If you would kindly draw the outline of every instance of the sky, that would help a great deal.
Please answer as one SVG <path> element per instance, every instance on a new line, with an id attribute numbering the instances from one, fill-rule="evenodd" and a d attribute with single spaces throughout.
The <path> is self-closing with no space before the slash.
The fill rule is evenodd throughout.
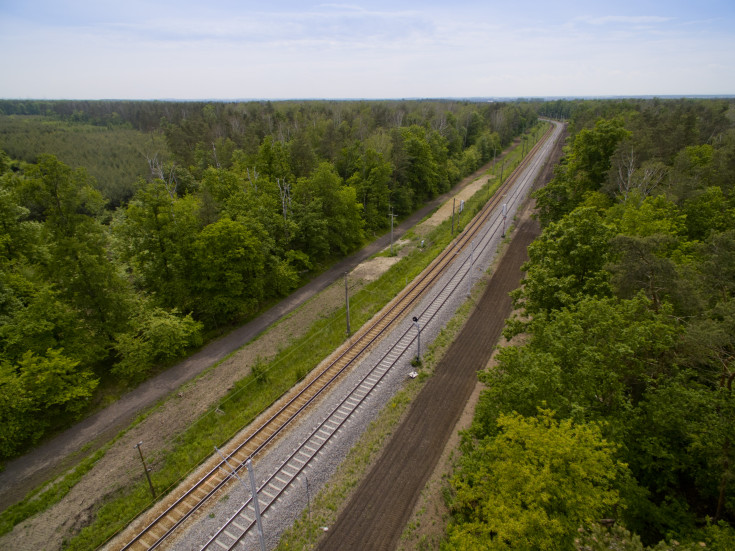
<path id="1" fill-rule="evenodd" d="M 595 1 L 479 0 L 384 0 L 340 2 L 219 0 L 0 0 L 0 98 L 41 99 L 344 99 L 670 95 L 735 95 L 735 0 L 662 1 L 638 0 Z"/>

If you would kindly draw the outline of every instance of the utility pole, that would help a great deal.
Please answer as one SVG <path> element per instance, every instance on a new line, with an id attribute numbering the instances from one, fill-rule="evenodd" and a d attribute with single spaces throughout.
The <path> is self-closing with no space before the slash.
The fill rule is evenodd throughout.
<path id="1" fill-rule="evenodd" d="M 348 337 L 351 335 L 350 320 L 349 299 L 348 292 L 348 272 L 344 272 L 345 293 L 346 307 L 346 328 Z"/>
<path id="2" fill-rule="evenodd" d="M 309 520 L 311 520 L 310 503 L 310 493 L 308 477 L 306 475 L 305 478 L 305 482 L 307 498 L 307 505 Z"/>
<path id="3" fill-rule="evenodd" d="M 497 144 L 494 144 L 493 164 L 492 169 L 493 176 L 496 176 L 496 154 Z M 487 200 L 489 200 L 490 196 L 490 190 L 491 186 L 489 180 L 488 182 L 488 189 Z"/>
<path id="4" fill-rule="evenodd" d="M 456 198 L 453 198 L 453 204 L 452 217 L 451 230 L 451 234 L 453 237 L 454 229 L 454 224 L 455 210 Z"/>
<path id="5" fill-rule="evenodd" d="M 266 551 L 265 542 L 262 527 L 257 493 L 251 459 L 247 458 L 247 468 L 249 473 L 251 488 L 250 487 L 255 512 L 256 522 L 260 541 L 261 551 Z M 232 471 L 232 474 L 243 486 L 247 491 L 247 487 L 245 483 L 237 474 L 236 469 L 232 467 L 226 458 L 218 448 L 214 446 L 216 451 Z"/>
<path id="6" fill-rule="evenodd" d="M 142 453 L 141 446 L 143 442 L 141 440 L 135 447 L 137 448 L 143 465 L 145 474 L 152 494 L 153 499 L 155 499 L 156 495 L 154 487 L 151 479 L 149 470 L 146 464 Z"/>
<path id="7" fill-rule="evenodd" d="M 468 281 L 467 296 L 469 297 L 471 296 L 472 280 L 472 270 L 474 262 L 474 255 L 476 243 L 476 240 L 473 240 L 472 244 L 472 248 L 470 254 L 470 262 L 468 270 Z"/>
<path id="8" fill-rule="evenodd" d="M 503 203 L 502 208 L 503 227 L 502 232 L 502 236 L 504 239 L 505 235 L 506 218 L 507 214 L 507 203 Z"/>
<path id="9" fill-rule="evenodd" d="M 389 215 L 391 219 L 391 246 L 390 251 L 392 257 L 393 253 L 393 229 L 395 214 L 394 216 L 392 208 L 391 206 L 391 211 Z"/>
<path id="10" fill-rule="evenodd" d="M 257 527 L 260 543 L 261 551 L 266 551 L 266 549 L 259 505 L 257 491 L 255 482 L 254 471 L 252 465 L 251 458 L 247 458 L 247 464 L 252 494 Z"/>

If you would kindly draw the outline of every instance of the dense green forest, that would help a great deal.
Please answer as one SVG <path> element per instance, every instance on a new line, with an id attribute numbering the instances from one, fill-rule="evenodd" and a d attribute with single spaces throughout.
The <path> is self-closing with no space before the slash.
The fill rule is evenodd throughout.
<path id="1" fill-rule="evenodd" d="M 543 234 L 530 246 L 524 286 L 513 295 L 520 314 L 510 320 L 505 336 L 523 335 L 520 343 L 500 349 L 496 368 L 479 375 L 487 387 L 480 399 L 472 427 L 464 434 L 461 459 L 451 485 L 451 519 L 443 549 L 628 549 L 735 549 L 735 395 L 735 104 L 731 101 L 659 100 L 550 103 L 541 110 L 570 117 L 570 139 L 552 183 L 535 193 Z"/>
<path id="2" fill-rule="evenodd" d="M 135 384 L 212 336 L 253 315 L 389 226 L 389 214 L 406 215 L 491 159 L 516 136 L 536 123 L 538 106 L 530 103 L 414 102 L 277 102 L 225 103 L 0 101 L 0 127 L 5 151 L 0 156 L 0 459 L 11 457 L 101 403 L 110 392 Z M 109 163 L 115 154 L 120 171 L 113 178 Z"/>
<path id="3" fill-rule="evenodd" d="M 171 159 L 163 132 L 159 131 L 144 132 L 125 125 L 95 125 L 81 121 L 70 122 L 55 118 L 36 116 L 0 116 L 0 147 L 10 158 L 36 164 L 40 154 L 52 153 L 63 163 L 75 168 L 84 167 L 94 180 L 96 186 L 108 201 L 107 208 L 114 208 L 129 200 L 135 190 L 136 181 L 150 174 L 149 158 Z"/>

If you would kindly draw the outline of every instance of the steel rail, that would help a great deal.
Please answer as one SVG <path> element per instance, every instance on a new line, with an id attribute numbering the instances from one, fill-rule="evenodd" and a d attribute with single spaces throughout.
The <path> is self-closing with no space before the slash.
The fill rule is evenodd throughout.
<path id="1" fill-rule="evenodd" d="M 276 502 L 299 478 L 315 458 L 342 428 L 379 385 L 390 371 L 402 358 L 415 339 L 412 327 L 407 327 L 402 334 L 377 362 L 314 429 L 306 438 L 257 489 L 258 495 L 266 497 L 260 507 L 261 515 L 265 514 Z M 250 532 L 256 524 L 255 515 L 248 510 L 253 507 L 253 499 L 251 495 L 243 504 L 207 542 L 201 549 L 205 551 L 211 548 L 232 551 Z M 470 274 L 473 264 L 473 257 L 468 254 L 434 301 L 428 304 L 419 315 L 427 326 L 435 318 L 452 295 Z M 489 246 L 500 227 L 499 219 L 481 236 L 480 255 Z M 511 200 L 515 202 L 525 190 L 525 185 L 513 186 Z M 478 224 L 470 237 L 473 241 L 489 217 L 484 216 L 485 222 Z M 539 157 L 531 156 L 535 169 L 543 160 Z M 467 269 L 462 273 L 468 263 Z"/>
<path id="2" fill-rule="evenodd" d="M 272 442 L 298 416 L 311 405 L 363 354 L 426 292 L 453 261 L 455 256 L 466 246 L 498 205 L 503 192 L 512 187 L 521 170 L 535 157 L 534 153 L 548 138 L 552 132 L 551 127 L 500 187 L 479 213 L 449 247 L 436 258 L 423 273 L 402 291 L 384 313 L 368 329 L 359 331 L 354 342 L 327 366 L 290 398 L 228 454 L 227 460 L 234 459 L 237 465 L 236 472 L 244 468 L 245 460 L 259 453 Z M 231 475 L 224 475 L 225 460 L 222 460 L 195 483 L 121 549 L 154 549 L 169 537 L 177 528 L 230 480 Z M 253 441 L 258 443 L 252 449 Z M 237 455 L 245 455 L 239 460 Z M 149 536 L 155 538 L 151 543 Z M 186 503 L 193 500 L 194 504 Z"/>

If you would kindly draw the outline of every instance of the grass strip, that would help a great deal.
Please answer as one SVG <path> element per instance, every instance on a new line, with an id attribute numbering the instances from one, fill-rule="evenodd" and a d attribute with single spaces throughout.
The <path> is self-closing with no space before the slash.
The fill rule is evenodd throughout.
<path id="1" fill-rule="evenodd" d="M 195 469 L 211 456 L 214 446 L 220 447 L 273 403 L 338 347 L 345 339 L 345 308 L 339 308 L 331 316 L 316 321 L 305 335 L 293 341 L 268 362 L 259 362 L 253 372 L 237 383 L 227 395 L 183 433 L 176 438 L 174 447 L 163 461 L 163 466 L 151 473 L 154 486 L 166 493 L 174 488 Z M 415 250 L 395 264 L 377 280 L 367 285 L 351 298 L 351 322 L 354 327 L 360 327 L 403 289 L 406 280 L 411 281 L 451 242 L 450 223 L 445 222 L 438 226 L 425 238 L 425 249 Z M 94 523 L 84 528 L 68 545 L 67 549 L 80 550 L 94 549 L 113 536 L 152 504 L 146 480 L 142 480 L 129 491 L 102 506 Z M 474 213 L 480 206 L 480 200 L 470 201 L 464 207 Z"/>
<path id="2" fill-rule="evenodd" d="M 91 470 L 96 463 L 113 443 L 109 443 L 91 456 L 86 458 L 69 474 L 44 491 L 41 487 L 30 494 L 22 501 L 9 507 L 0 513 L 0 535 L 4 535 L 12 530 L 15 525 L 59 502 L 84 475 Z"/>
<path id="3" fill-rule="evenodd" d="M 460 307 L 452 318 L 429 346 L 419 369 L 419 377 L 407 381 L 403 389 L 394 396 L 371 423 L 340 465 L 332 478 L 317 494 L 310 505 L 281 537 L 275 551 L 291 551 L 313 549 L 324 532 L 324 528 L 333 525 L 342 507 L 378 456 L 413 401 L 419 393 L 452 342 L 458 334 L 474 308 L 475 300 L 467 300 Z M 472 296 L 477 297 L 483 292 L 489 278 L 485 277 L 482 282 L 473 288 Z"/>
<path id="4" fill-rule="evenodd" d="M 183 433 L 175 438 L 173 449 L 160 461 L 160 465 L 152 474 L 153 483 L 162 495 L 169 492 L 210 456 L 215 445 L 220 447 L 271 405 L 339 346 L 345 339 L 345 307 L 313 324 L 308 332 L 282 349 L 269 361 L 258 362 L 250 374 L 237 383 L 227 395 Z M 359 327 L 367 321 L 402 290 L 406 282 L 414 279 L 454 238 L 450 233 L 451 220 L 446 220 L 424 237 L 424 248 L 414 250 L 395 264 L 379 278 L 364 287 L 350 299 L 350 318 L 353 327 Z M 98 510 L 94 521 L 66 544 L 64 548 L 74 550 L 91 550 L 101 546 L 152 504 L 147 483 L 144 481 L 121 490 Z M 465 203 L 466 220 L 471 220 L 502 183 L 497 179 L 486 184 Z M 511 168 L 504 172 L 503 182 L 522 159 L 519 145 L 506 156 L 506 162 Z"/>

